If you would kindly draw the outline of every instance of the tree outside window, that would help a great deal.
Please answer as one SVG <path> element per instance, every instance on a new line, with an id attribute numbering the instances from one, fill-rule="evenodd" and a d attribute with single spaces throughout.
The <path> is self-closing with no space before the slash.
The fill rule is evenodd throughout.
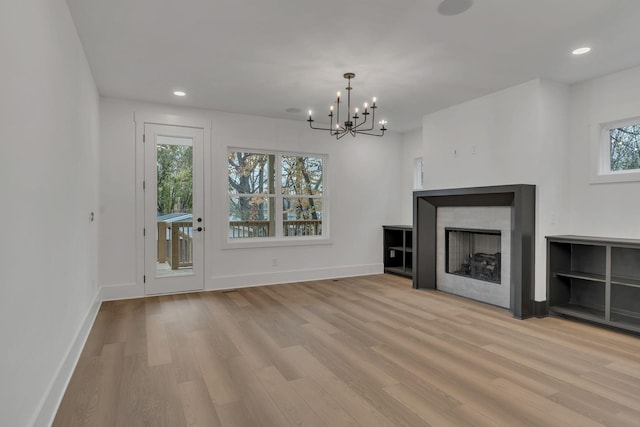
<path id="1" fill-rule="evenodd" d="M 229 199 L 229 239 L 243 238 L 313 236 L 322 236 L 324 206 L 323 173 L 324 156 L 318 155 L 306 155 L 283 153 L 265 153 L 229 150 L 228 155 Z M 277 217 L 283 218 L 280 224 L 274 223 Z"/>
<path id="2" fill-rule="evenodd" d="M 157 215 L 159 216 L 177 212 L 184 213 L 192 213 L 193 205 L 193 148 L 189 146 L 162 144 L 157 145 Z"/>
<path id="3" fill-rule="evenodd" d="M 610 143 L 610 171 L 626 171 L 640 169 L 640 123 L 628 126 L 609 129 Z"/>

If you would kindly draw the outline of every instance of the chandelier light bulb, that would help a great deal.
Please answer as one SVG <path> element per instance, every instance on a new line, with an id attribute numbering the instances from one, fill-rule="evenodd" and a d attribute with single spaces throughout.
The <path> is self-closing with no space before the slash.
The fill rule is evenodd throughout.
<path id="1" fill-rule="evenodd" d="M 375 105 L 375 103 L 377 98 L 375 97 L 373 97 L 372 100 Z"/>
<path id="2" fill-rule="evenodd" d="M 312 114 L 312 110 L 309 110 L 309 116 L 310 118 Z"/>
<path id="3" fill-rule="evenodd" d="M 333 105 L 330 106 L 330 111 L 333 111 L 334 109 Z"/>
<path id="4" fill-rule="evenodd" d="M 337 93 L 337 98 L 340 98 L 341 94 L 341 93 L 339 90 Z"/>
<path id="5" fill-rule="evenodd" d="M 366 102 L 364 102 L 364 105 L 365 111 L 368 107 L 368 103 Z"/>
<path id="6" fill-rule="evenodd" d="M 357 114 L 359 110 L 358 108 L 355 108 L 355 113 Z"/>

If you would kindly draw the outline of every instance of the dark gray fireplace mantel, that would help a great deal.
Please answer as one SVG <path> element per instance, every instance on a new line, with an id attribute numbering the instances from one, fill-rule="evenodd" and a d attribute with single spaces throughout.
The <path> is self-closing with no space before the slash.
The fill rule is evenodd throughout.
<path id="1" fill-rule="evenodd" d="M 535 209 L 536 189 L 535 185 L 515 185 L 446 189 L 414 192 L 413 209 L 413 264 L 414 268 L 413 287 L 417 289 L 437 289 L 436 268 L 437 241 L 436 236 L 437 208 L 460 206 L 466 207 L 487 206 L 511 206 L 511 263 L 510 268 L 511 284 L 511 294 L 510 308 L 514 317 L 521 319 L 535 315 L 534 291 L 535 281 Z"/>

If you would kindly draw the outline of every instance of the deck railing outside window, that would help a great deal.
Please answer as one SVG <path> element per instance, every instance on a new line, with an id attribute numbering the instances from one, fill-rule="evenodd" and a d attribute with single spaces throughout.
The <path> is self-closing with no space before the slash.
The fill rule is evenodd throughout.
<path id="1" fill-rule="evenodd" d="M 172 222 L 158 221 L 158 263 L 168 262 L 172 270 L 176 270 L 180 268 L 192 267 L 193 263 L 192 258 L 192 222 Z"/>
<path id="2" fill-rule="evenodd" d="M 229 238 L 241 238 L 264 237 L 270 236 L 270 227 L 275 226 L 269 221 L 229 221 Z M 285 220 L 283 223 L 283 233 L 285 237 L 294 236 L 317 236 L 322 235 L 322 220 Z"/>

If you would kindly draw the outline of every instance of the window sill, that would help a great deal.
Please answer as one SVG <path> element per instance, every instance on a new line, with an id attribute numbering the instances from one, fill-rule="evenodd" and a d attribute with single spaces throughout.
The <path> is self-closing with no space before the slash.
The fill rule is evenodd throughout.
<path id="1" fill-rule="evenodd" d="M 634 170 L 636 171 L 616 172 L 605 174 L 593 174 L 590 180 L 590 184 L 605 184 L 610 183 L 633 182 L 640 182 L 640 171 Z"/>
<path id="2" fill-rule="evenodd" d="M 285 239 L 265 238 L 226 240 L 223 244 L 221 250 L 227 250 L 257 248 L 284 247 L 309 246 L 325 245 L 329 245 L 333 244 L 332 240 L 328 237 L 310 238 L 297 238 L 294 237 Z"/>

